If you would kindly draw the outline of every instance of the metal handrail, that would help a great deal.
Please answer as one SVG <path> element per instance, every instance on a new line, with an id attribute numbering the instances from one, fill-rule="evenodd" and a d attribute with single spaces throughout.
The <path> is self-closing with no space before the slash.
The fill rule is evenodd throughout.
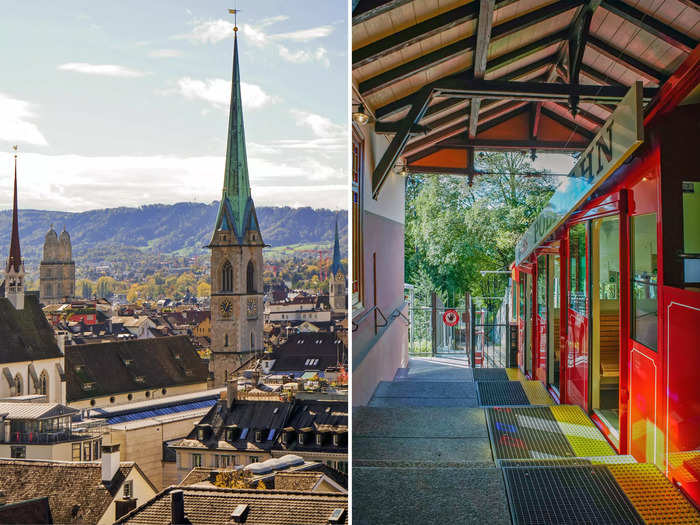
<path id="1" fill-rule="evenodd" d="M 353 325 L 352 332 L 356 331 L 359 327 L 359 324 L 363 322 L 367 317 L 371 313 L 375 313 L 375 335 L 377 332 L 377 328 L 386 326 L 388 324 L 388 320 L 379 307 L 375 305 L 370 308 L 366 311 L 356 320 L 351 321 Z M 384 324 L 378 324 L 376 315 L 377 311 L 384 321 Z"/>

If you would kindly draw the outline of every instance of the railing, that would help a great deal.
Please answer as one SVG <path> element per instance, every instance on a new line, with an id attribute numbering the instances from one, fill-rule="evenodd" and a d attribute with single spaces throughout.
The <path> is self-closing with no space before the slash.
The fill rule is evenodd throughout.
<path id="1" fill-rule="evenodd" d="M 378 332 L 378 328 L 386 326 L 388 323 L 386 316 L 382 312 L 379 307 L 375 305 L 370 308 L 366 311 L 357 319 L 353 319 L 352 324 L 352 331 L 354 332 L 358 329 L 360 324 L 370 315 L 368 314 L 374 313 L 374 330 L 375 336 Z M 379 324 L 377 314 L 383 319 L 383 324 Z"/>

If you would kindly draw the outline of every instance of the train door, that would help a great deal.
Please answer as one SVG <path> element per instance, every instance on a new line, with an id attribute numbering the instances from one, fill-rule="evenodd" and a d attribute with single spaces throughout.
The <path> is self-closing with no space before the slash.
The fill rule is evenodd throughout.
<path id="1" fill-rule="evenodd" d="M 547 383 L 558 395 L 560 391 L 560 332 L 561 298 L 560 275 L 561 267 L 559 254 L 553 254 L 548 256 L 547 281 L 547 301 L 548 305 L 547 328 Z"/>
<path id="2" fill-rule="evenodd" d="M 532 378 L 533 370 L 533 318 L 532 275 L 528 273 L 524 274 L 525 278 L 525 328 L 524 332 L 525 342 L 524 370 L 526 375 Z"/>
<path id="3" fill-rule="evenodd" d="M 589 313 L 588 242 L 589 238 L 588 223 L 577 223 L 569 228 L 569 280 L 567 310 L 567 364 L 566 368 L 567 394 L 567 402 L 579 405 L 587 411 L 588 407 L 589 341 Z"/>
<path id="4" fill-rule="evenodd" d="M 590 406 L 593 413 L 598 417 L 611 441 L 619 448 L 620 430 L 620 347 L 620 220 L 618 215 L 594 220 L 591 224 L 592 241 L 591 246 L 591 320 L 590 394 Z"/>
<path id="5" fill-rule="evenodd" d="M 534 326 L 536 335 L 535 342 L 536 347 L 535 358 L 535 378 L 540 381 L 546 384 L 546 380 L 547 360 L 549 316 L 548 291 L 548 255 L 544 254 L 537 257 L 536 297 Z"/>

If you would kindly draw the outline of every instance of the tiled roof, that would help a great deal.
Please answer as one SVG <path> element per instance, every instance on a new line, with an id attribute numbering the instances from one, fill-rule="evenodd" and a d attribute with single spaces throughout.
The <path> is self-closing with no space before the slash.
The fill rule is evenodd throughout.
<path id="1" fill-rule="evenodd" d="M 185 514 L 191 524 L 223 525 L 232 522 L 231 515 L 238 505 L 248 504 L 247 523 L 258 525 L 327 525 L 331 514 L 337 509 L 345 509 L 345 516 L 338 523 L 347 524 L 347 494 L 268 490 L 250 490 L 201 487 L 169 487 L 148 502 L 121 518 L 117 523 L 127 523 L 149 525 L 160 525 L 171 522 L 171 501 L 170 492 L 175 489 L 183 490 Z"/>
<path id="2" fill-rule="evenodd" d="M 333 446 L 331 435 L 323 435 L 321 444 L 317 446 L 316 435 L 309 436 L 301 446 L 296 439 L 289 439 L 285 444 L 281 439 L 276 442 L 275 449 L 282 450 L 290 453 L 301 452 L 317 452 L 347 454 L 348 408 L 348 401 L 332 401 L 298 400 L 290 417 L 286 424 L 285 431 L 298 432 L 303 431 L 315 434 L 319 432 L 324 433 L 339 433 L 339 446 Z"/>
<path id="3" fill-rule="evenodd" d="M 280 472 L 275 474 L 275 489 L 277 490 L 311 491 L 319 482 L 323 478 L 323 474 L 320 472 Z"/>
<path id="4" fill-rule="evenodd" d="M 9 300 L 3 297 L 0 298 L 0 349 L 0 363 L 10 363 L 24 361 L 31 361 L 61 357 L 61 353 L 55 339 L 53 330 L 46 318 L 39 304 L 39 299 L 36 295 L 26 294 L 23 310 L 16 310 Z"/>
<path id="5" fill-rule="evenodd" d="M 32 524 L 54 524 L 47 496 L 0 506 L 0 523 L 5 524 L 15 523 Z"/>
<path id="6" fill-rule="evenodd" d="M 291 334 L 285 343 L 281 345 L 267 358 L 276 360 L 272 368 L 273 373 L 310 370 L 324 370 L 329 367 L 337 366 L 338 355 L 347 355 L 347 350 L 343 342 L 337 343 L 339 339 L 335 333 L 311 332 L 309 333 Z M 318 359 L 318 363 L 307 364 L 309 359 Z"/>
<path id="7" fill-rule="evenodd" d="M 0 459 L 0 486 L 8 504 L 34 498 L 48 497 L 54 523 L 97 523 L 103 515 L 124 481 L 135 466 L 134 462 L 123 462 L 108 489 L 101 481 L 101 463 L 95 462 L 80 463 L 76 462 L 41 461 Z"/>
<path id="8" fill-rule="evenodd" d="M 141 340 L 131 340 L 71 346 L 66 348 L 67 397 L 69 402 L 107 395 L 205 382 L 208 375 L 208 368 L 186 336 L 174 336 Z"/>

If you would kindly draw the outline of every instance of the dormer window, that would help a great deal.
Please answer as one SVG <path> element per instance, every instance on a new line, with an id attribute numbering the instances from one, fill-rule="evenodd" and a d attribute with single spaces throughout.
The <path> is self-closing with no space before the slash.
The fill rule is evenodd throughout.
<path id="1" fill-rule="evenodd" d="M 332 439 L 333 441 L 333 446 L 338 447 L 340 443 L 340 438 L 339 434 L 334 434 Z"/>
<path id="2" fill-rule="evenodd" d="M 321 433 L 317 433 L 316 436 L 316 444 L 317 446 L 321 446 L 323 442 L 323 434 Z"/>
<path id="3" fill-rule="evenodd" d="M 258 429 L 255 433 L 255 441 L 258 442 L 262 442 L 262 438 L 263 432 L 259 430 Z"/>
<path id="4" fill-rule="evenodd" d="M 300 445 L 304 445 L 304 433 L 299 433 L 298 438 L 298 444 Z"/>
<path id="5" fill-rule="evenodd" d="M 203 441 L 205 438 L 205 431 L 203 428 L 199 428 L 197 432 L 198 438 L 198 440 Z"/>

